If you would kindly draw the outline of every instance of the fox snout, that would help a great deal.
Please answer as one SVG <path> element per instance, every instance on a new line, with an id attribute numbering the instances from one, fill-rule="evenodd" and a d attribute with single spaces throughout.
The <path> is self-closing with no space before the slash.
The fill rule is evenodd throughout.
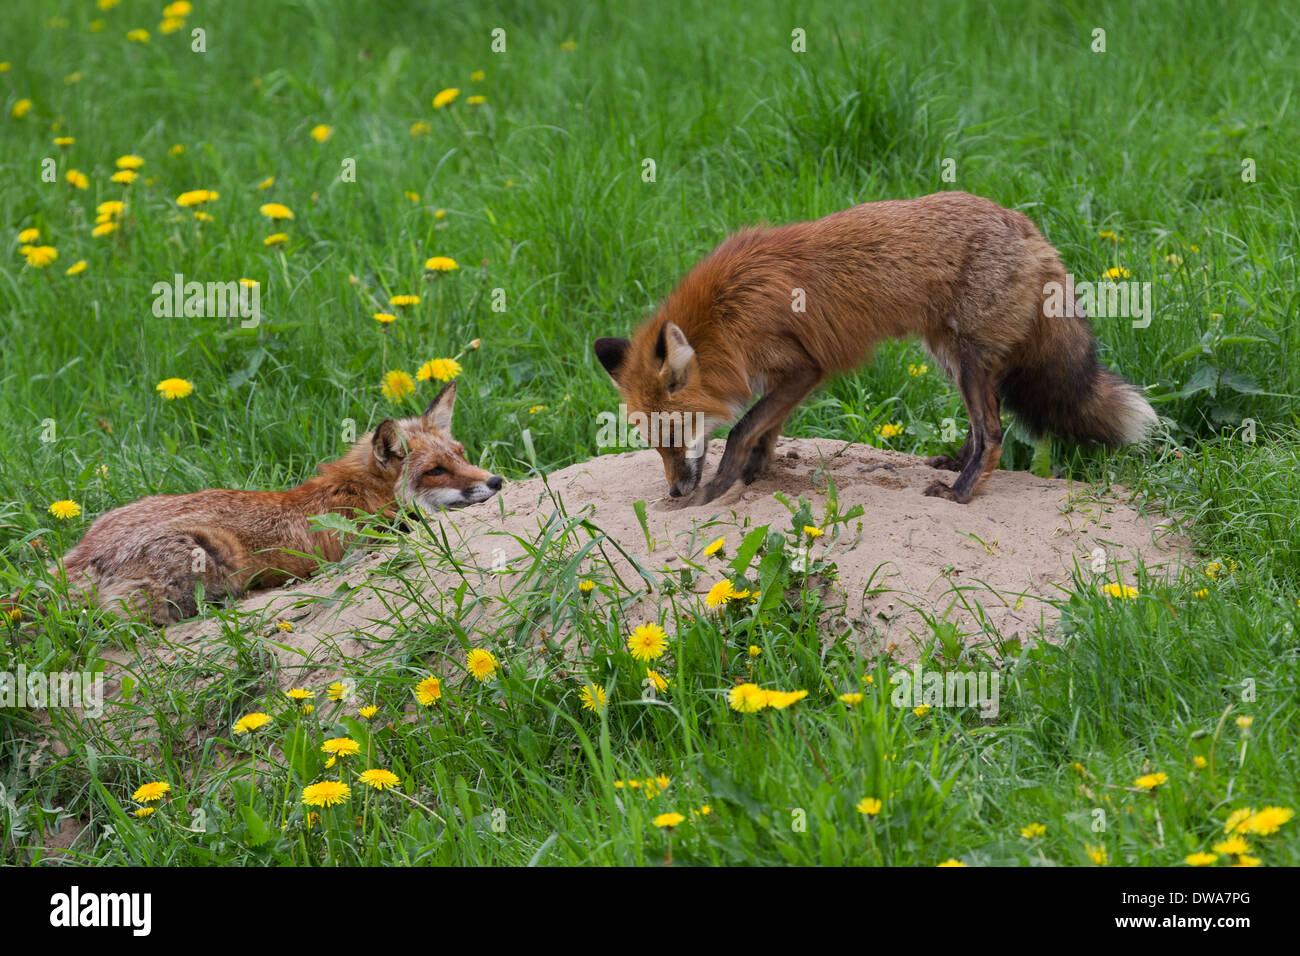
<path id="1" fill-rule="evenodd" d="M 670 497 L 677 498 L 691 494 L 699 484 L 702 472 L 704 460 L 704 456 L 690 457 L 683 448 L 658 448 L 664 464 L 665 476 L 668 483 Z"/>

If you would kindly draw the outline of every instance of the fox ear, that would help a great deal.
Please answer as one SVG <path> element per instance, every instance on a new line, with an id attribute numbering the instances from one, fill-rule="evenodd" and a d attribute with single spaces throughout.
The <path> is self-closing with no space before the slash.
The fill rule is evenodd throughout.
<path id="1" fill-rule="evenodd" d="M 685 335 L 675 323 L 664 322 L 656 348 L 656 353 L 661 355 L 663 362 L 663 369 L 670 393 L 678 390 L 686 384 L 689 378 L 692 360 L 697 356 Z"/>
<path id="2" fill-rule="evenodd" d="M 606 338 L 596 339 L 593 348 L 596 356 L 609 375 L 617 382 L 617 374 L 624 362 L 631 342 L 623 338 Z"/>
<path id="3" fill-rule="evenodd" d="M 450 433 L 456 393 L 456 382 L 453 380 L 443 387 L 441 391 L 437 394 L 423 413 L 423 417 L 426 427 L 438 429 Z"/>
<path id="4" fill-rule="evenodd" d="M 374 431 L 372 441 L 372 451 L 375 462 L 381 466 L 386 466 L 392 461 L 402 459 L 405 455 L 405 449 L 402 437 L 396 421 L 390 418 L 383 421 Z"/>

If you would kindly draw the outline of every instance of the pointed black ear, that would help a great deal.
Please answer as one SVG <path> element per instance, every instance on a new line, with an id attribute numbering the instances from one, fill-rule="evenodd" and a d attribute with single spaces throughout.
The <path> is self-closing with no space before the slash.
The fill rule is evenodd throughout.
<path id="1" fill-rule="evenodd" d="M 376 462 L 382 466 L 386 466 L 390 461 L 403 458 L 405 454 L 405 449 L 400 431 L 395 420 L 386 418 L 374 431 L 372 441 L 373 456 Z"/>
<path id="2" fill-rule="evenodd" d="M 631 344 L 629 340 L 622 338 L 607 338 L 596 339 L 593 348 L 596 356 L 609 375 L 617 381 L 617 374 L 624 362 L 628 350 Z"/>
<path id="3" fill-rule="evenodd" d="M 427 427 L 435 428 L 450 434 L 451 425 L 456 394 L 456 382 L 453 380 L 444 386 L 431 402 L 423 414 L 424 421 Z"/>

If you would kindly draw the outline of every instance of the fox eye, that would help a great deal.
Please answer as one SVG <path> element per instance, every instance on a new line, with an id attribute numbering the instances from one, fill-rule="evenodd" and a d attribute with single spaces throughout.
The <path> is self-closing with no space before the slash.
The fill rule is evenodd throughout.
<path id="1" fill-rule="evenodd" d="M 447 470 L 443 467 L 439 466 L 428 470 L 424 473 L 426 477 L 437 477 L 446 474 Z"/>

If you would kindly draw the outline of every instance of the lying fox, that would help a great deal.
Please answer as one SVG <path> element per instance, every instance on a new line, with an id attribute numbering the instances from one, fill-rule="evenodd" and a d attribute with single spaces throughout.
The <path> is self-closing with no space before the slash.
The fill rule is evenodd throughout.
<path id="1" fill-rule="evenodd" d="M 286 492 L 213 489 L 192 493 L 149 497 L 101 515 L 64 559 L 69 586 L 104 608 L 119 603 L 163 626 L 197 614 L 196 585 L 201 584 L 207 600 L 238 596 L 251 588 L 272 586 L 312 574 L 320 560 L 337 561 L 347 545 L 333 530 L 311 530 L 308 517 L 326 513 L 396 517 L 400 506 L 418 506 L 427 510 L 451 509 L 488 500 L 501 488 L 503 479 L 469 463 L 450 430 L 456 388 L 454 382 L 443 388 L 420 417 L 386 420 L 360 439 L 341 460 L 320 464 L 317 476 Z"/>
<path id="2" fill-rule="evenodd" d="M 866 203 L 812 222 L 736 232 L 691 271 L 631 339 L 597 338 L 593 351 L 621 393 L 630 417 L 639 414 L 644 439 L 659 450 L 672 497 L 690 494 L 699 484 L 709 434 L 737 419 L 716 473 L 703 489 L 700 504 L 716 499 L 740 478 L 748 485 L 767 469 L 782 426 L 796 406 L 831 374 L 849 371 L 868 359 L 879 340 L 917 334 L 961 392 L 971 427 L 957 457 L 932 457 L 927 464 L 960 473 L 951 485 L 935 480 L 923 493 L 966 504 L 999 462 L 1002 438 L 1000 403 L 1005 402 L 1029 433 L 1051 432 L 1081 443 L 1119 444 L 1144 440 L 1158 419 L 1137 388 L 1097 364 L 1093 331 L 1078 307 L 1067 318 L 1048 314 L 1049 290 L 1066 288 L 1066 271 L 1057 253 L 1026 216 L 965 192 L 944 192 L 915 199 Z M 704 422 L 692 436 L 680 422 Z M 740 418 L 746 403 L 758 392 L 763 396 Z"/>

